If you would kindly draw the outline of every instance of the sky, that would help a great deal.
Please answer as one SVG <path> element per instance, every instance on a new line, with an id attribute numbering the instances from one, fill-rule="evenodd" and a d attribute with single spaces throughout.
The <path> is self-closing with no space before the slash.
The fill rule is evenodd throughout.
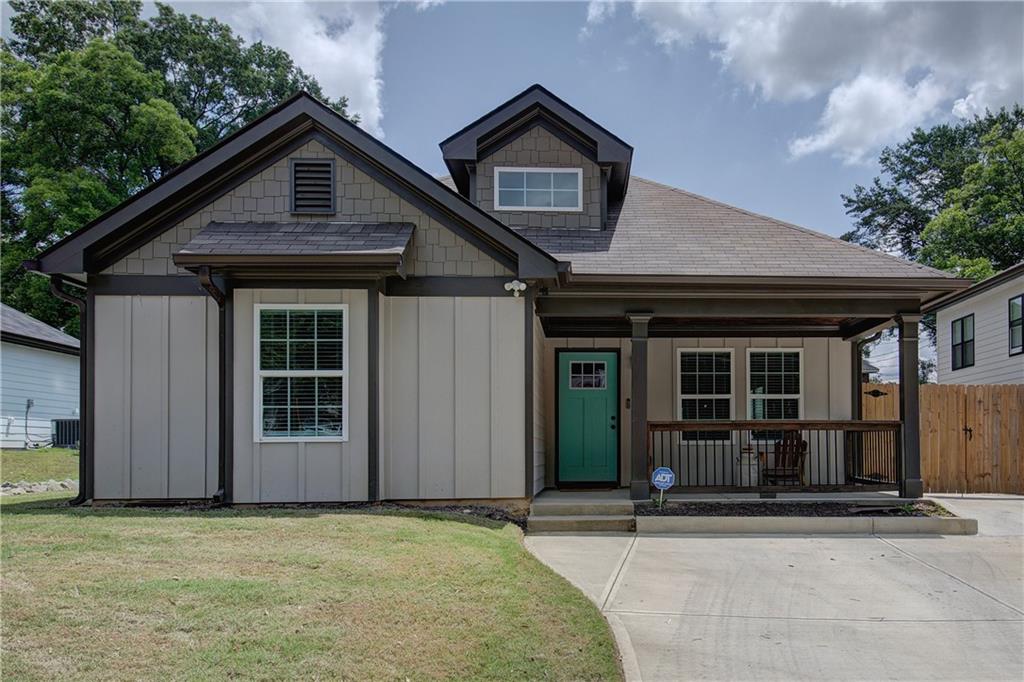
<path id="1" fill-rule="evenodd" d="M 844 3 L 463 2 L 420 0 L 409 2 L 171 2 L 179 11 L 217 17 L 250 41 L 259 39 L 288 51 L 299 66 L 317 78 L 328 96 L 346 95 L 365 128 L 430 173 L 444 174 L 438 142 L 533 83 L 540 83 L 635 147 L 633 173 L 836 236 L 852 227 L 840 196 L 878 175 L 877 156 L 883 146 L 901 141 L 916 126 L 929 126 L 1024 100 L 1024 3 Z"/>

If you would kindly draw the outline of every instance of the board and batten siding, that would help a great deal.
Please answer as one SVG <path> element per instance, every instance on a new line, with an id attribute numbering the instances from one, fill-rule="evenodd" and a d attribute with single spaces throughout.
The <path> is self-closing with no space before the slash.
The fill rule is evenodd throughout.
<path id="1" fill-rule="evenodd" d="M 95 499 L 197 499 L 213 496 L 218 485 L 218 307 L 208 297 L 188 296 L 99 296 L 95 297 L 94 341 L 95 345 L 94 416 Z"/>
<path id="2" fill-rule="evenodd" d="M 383 300 L 382 315 L 383 410 L 382 493 L 385 499 L 452 499 L 524 497 L 525 451 L 525 368 L 524 299 L 475 297 L 392 297 Z"/>
<path id="3" fill-rule="evenodd" d="M 851 352 L 850 343 L 837 339 L 813 338 L 651 338 L 648 342 L 648 419 L 654 421 L 678 419 L 679 382 L 677 358 L 680 349 L 733 349 L 733 398 L 734 420 L 747 419 L 747 349 L 803 348 L 803 387 L 802 400 L 803 418 L 845 420 L 852 418 Z M 618 349 L 620 353 L 620 423 L 629 424 L 629 411 L 625 404 L 631 393 L 631 339 L 553 338 L 545 340 L 544 359 L 544 395 L 548 406 L 555 405 L 556 378 L 554 352 L 556 348 L 586 349 L 591 348 Z M 557 447 L 556 440 L 555 409 L 546 409 L 545 417 L 547 450 L 546 483 L 554 486 Z M 627 486 L 630 479 L 630 429 L 622 429 L 620 437 L 620 483 Z M 815 455 L 813 443 L 811 455 Z"/>
<path id="4" fill-rule="evenodd" d="M 534 482 L 532 494 L 537 494 L 545 488 L 545 482 L 547 459 L 547 446 L 545 436 L 545 419 L 546 407 L 544 398 L 545 388 L 544 382 L 545 372 L 544 354 L 545 340 L 543 328 L 539 317 L 534 315 L 532 319 L 533 329 L 533 447 Z"/>
<path id="5" fill-rule="evenodd" d="M 366 290 L 336 289 L 236 289 L 234 293 L 234 345 L 233 452 L 234 474 L 233 501 L 237 503 L 287 503 L 364 501 L 368 499 L 369 411 L 367 405 L 368 385 L 368 299 Z M 346 442 L 256 442 L 254 434 L 255 377 L 254 346 L 255 304 L 318 304 L 348 304 L 347 368 L 348 394 L 348 438 Z"/>
<path id="6" fill-rule="evenodd" d="M 937 311 L 936 316 L 937 362 L 937 382 L 956 384 L 1024 384 L 1024 355 L 1009 355 L 1009 298 L 1024 294 L 1024 274 L 1011 280 Z M 951 356 L 951 321 L 974 313 L 975 365 L 952 371 Z"/>

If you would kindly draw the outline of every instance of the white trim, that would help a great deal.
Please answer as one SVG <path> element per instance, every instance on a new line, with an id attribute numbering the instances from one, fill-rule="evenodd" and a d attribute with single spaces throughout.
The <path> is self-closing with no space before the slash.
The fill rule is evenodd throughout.
<path id="1" fill-rule="evenodd" d="M 493 202 L 494 210 L 516 212 L 522 211 L 545 212 L 583 212 L 583 168 L 543 167 L 495 166 L 493 172 Z M 560 172 L 564 173 L 575 172 L 578 178 L 577 197 L 577 205 L 573 207 L 538 207 L 516 206 L 504 206 L 500 204 L 498 176 L 500 171 L 532 173 L 540 172 L 549 173 Z"/>
<path id="2" fill-rule="evenodd" d="M 706 398 L 714 399 L 728 397 L 730 401 L 730 420 L 735 420 L 736 409 L 735 394 L 736 382 L 735 347 L 676 347 L 675 384 L 675 413 L 678 421 L 690 421 L 683 419 L 681 402 L 685 398 L 697 399 Z M 681 383 L 681 360 L 684 353 L 692 354 L 705 353 L 728 353 L 730 365 L 730 394 L 683 394 Z M 728 444 L 735 444 L 734 432 L 730 431 L 729 440 L 686 440 L 685 432 L 680 434 L 681 442 L 687 443 Z"/>
<path id="3" fill-rule="evenodd" d="M 255 303 L 252 328 L 253 340 L 253 435 L 255 443 L 337 442 L 348 442 L 349 436 L 349 304 L 328 304 Z M 342 370 L 313 370 L 309 371 L 295 370 L 261 370 L 259 366 L 260 352 L 260 314 L 261 310 L 340 310 L 343 314 L 342 343 Z M 263 377 L 342 377 L 342 432 L 340 436 L 263 436 L 262 386 Z"/>
<path id="4" fill-rule="evenodd" d="M 806 370 L 803 347 L 774 347 L 766 348 L 748 347 L 746 351 L 746 391 L 747 395 L 744 410 L 747 420 L 754 420 L 751 411 L 751 401 L 756 398 L 780 398 L 798 398 L 798 419 L 804 419 L 805 403 L 805 382 Z M 750 353 L 798 353 L 800 365 L 799 380 L 799 394 L 752 394 L 751 389 L 750 377 L 751 373 Z M 766 424 L 773 421 L 765 419 Z"/>

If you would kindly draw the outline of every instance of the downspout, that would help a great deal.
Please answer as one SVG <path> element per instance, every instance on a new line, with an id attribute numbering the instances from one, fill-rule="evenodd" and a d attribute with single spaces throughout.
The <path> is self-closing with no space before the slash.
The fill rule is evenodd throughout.
<path id="1" fill-rule="evenodd" d="M 213 497 L 215 504 L 224 504 L 228 502 L 226 498 L 227 468 L 227 449 L 226 445 L 227 413 L 227 371 L 226 294 L 213 280 L 209 266 L 200 266 L 198 273 L 199 282 L 202 287 L 217 304 L 218 308 L 218 430 L 218 488 Z"/>
<path id="2" fill-rule="evenodd" d="M 79 391 L 79 493 L 68 503 L 75 506 L 83 504 L 88 498 L 88 464 L 93 454 L 88 446 L 88 431 L 92 426 L 88 423 L 86 407 L 89 384 L 87 375 L 88 353 L 90 352 L 86 301 L 63 290 L 62 286 L 66 279 L 57 273 L 50 277 L 50 291 L 55 297 L 78 307 L 80 319 Z"/>

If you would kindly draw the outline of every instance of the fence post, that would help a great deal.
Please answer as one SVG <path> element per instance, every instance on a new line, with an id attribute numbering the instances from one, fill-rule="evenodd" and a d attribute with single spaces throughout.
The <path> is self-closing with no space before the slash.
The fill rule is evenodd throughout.
<path id="1" fill-rule="evenodd" d="M 918 498 L 923 495 L 923 482 L 921 476 L 919 389 L 918 368 L 918 326 L 922 316 L 918 314 L 901 314 L 896 319 L 899 335 L 900 419 L 902 423 L 902 474 L 899 480 L 901 497 Z"/>

